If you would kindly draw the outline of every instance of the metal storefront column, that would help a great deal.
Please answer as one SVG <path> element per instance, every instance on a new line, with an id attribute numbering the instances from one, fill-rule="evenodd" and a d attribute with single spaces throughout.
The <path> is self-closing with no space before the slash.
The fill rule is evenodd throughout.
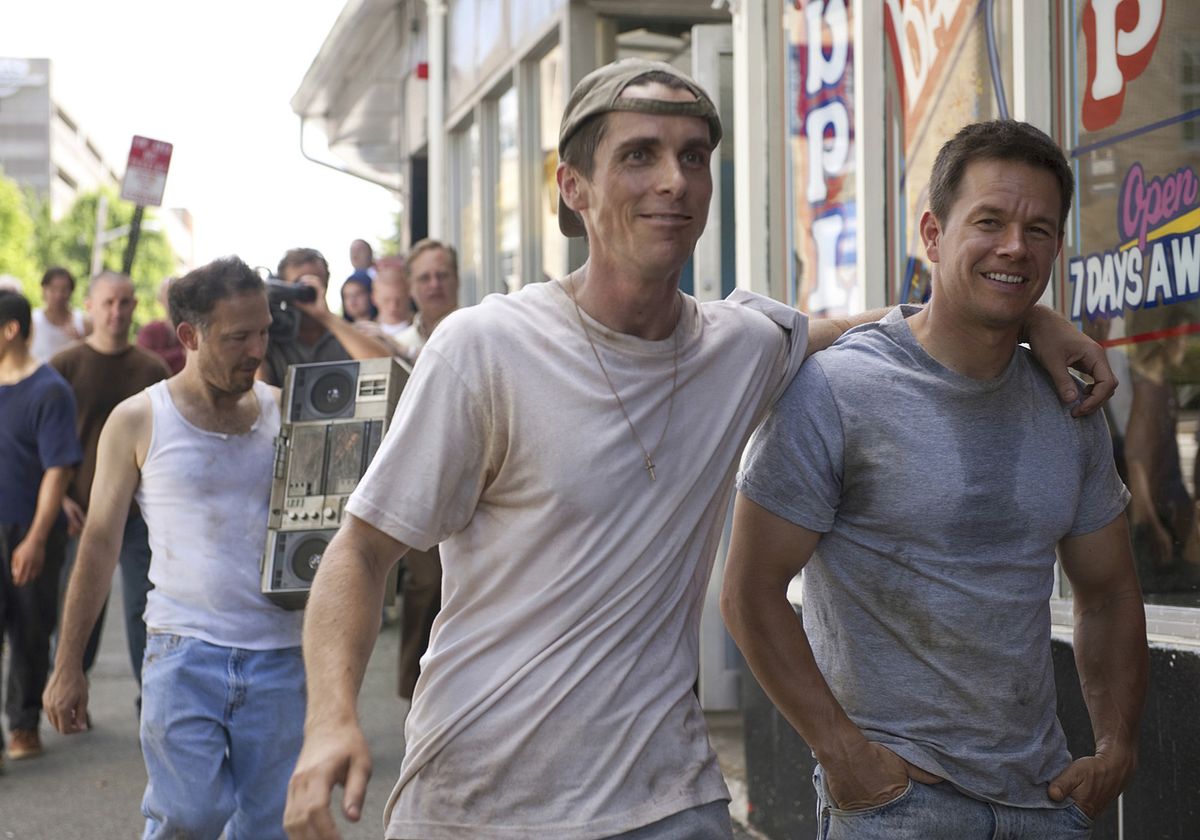
<path id="1" fill-rule="evenodd" d="M 1048 81 L 1055 78 L 1053 65 L 1055 46 L 1053 33 L 1059 30 L 1053 24 L 1051 8 L 1039 0 L 1012 0 L 1013 67 L 1013 118 L 1036 126 L 1055 137 L 1053 85 Z M 1058 282 L 1050 282 L 1044 292 L 1040 302 L 1048 306 L 1054 306 Z M 1061 271 L 1065 268 L 1060 260 L 1057 270 Z M 1058 139 L 1061 143 L 1065 139 L 1059 135 Z"/>
<path id="2" fill-rule="evenodd" d="M 563 65 L 565 76 L 563 90 L 568 93 L 588 72 L 615 58 L 615 28 L 611 22 L 602 18 L 592 9 L 579 0 L 571 0 L 562 17 L 560 35 L 564 58 Z M 584 239 L 580 237 L 568 240 L 566 273 L 580 266 L 587 260 L 587 247 Z"/>
<path id="3" fill-rule="evenodd" d="M 745 0 L 730 3 L 732 15 L 734 68 L 734 126 L 737 142 L 735 150 L 736 286 L 784 300 L 786 275 L 784 214 L 785 210 L 784 173 L 784 102 L 782 34 L 782 0 Z"/>
<path id="4" fill-rule="evenodd" d="M 429 67 L 427 114 L 428 189 L 428 236 L 435 239 L 444 239 L 446 235 L 446 191 L 445 186 L 448 182 L 446 160 L 447 134 L 445 125 L 446 115 L 446 24 L 447 8 L 445 0 L 427 0 Z"/>
<path id="5" fill-rule="evenodd" d="M 542 281 L 542 228 L 540 210 L 543 165 L 541 151 L 540 123 L 541 107 L 540 97 L 539 58 L 526 56 L 516 64 L 513 75 L 513 84 L 517 91 L 518 105 L 518 155 L 520 226 L 521 231 L 519 251 L 522 285 Z"/>
<path id="6" fill-rule="evenodd" d="M 897 153 L 886 146 L 885 63 L 888 51 L 884 36 L 884 4 L 874 2 L 856 2 L 854 8 L 854 48 L 853 52 L 855 95 L 854 108 L 856 185 L 856 268 L 864 293 L 864 305 L 867 310 L 887 306 L 889 248 L 899 248 L 896 236 L 889 236 L 887 206 L 888 155 Z"/>

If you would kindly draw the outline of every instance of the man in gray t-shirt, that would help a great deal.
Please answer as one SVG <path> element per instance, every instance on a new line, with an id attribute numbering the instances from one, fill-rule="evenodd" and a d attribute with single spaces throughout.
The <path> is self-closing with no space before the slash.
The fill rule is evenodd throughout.
<path id="1" fill-rule="evenodd" d="M 1144 615 L 1123 513 L 1129 495 L 1116 474 L 1107 430 L 1099 416 L 1076 419 L 1058 401 L 1051 382 L 1020 345 L 1022 319 L 1043 293 L 1059 250 L 1073 189 L 1070 169 L 1055 143 L 1030 125 L 1005 121 L 967 126 L 938 154 L 921 230 L 933 273 L 933 297 L 926 309 L 895 310 L 879 323 L 861 326 L 807 362 L 751 444 L 744 463 L 722 601 L 730 628 L 768 694 L 816 754 L 821 837 L 971 840 L 1004 836 L 1039 838 L 1088 837 L 1091 821 L 1122 789 L 1134 767 L 1147 661 Z M 1049 634 L 1056 547 L 1074 591 L 1076 654 L 1098 752 L 1073 762 L 1057 719 Z M 787 583 L 804 568 L 803 625 L 786 599 Z"/>

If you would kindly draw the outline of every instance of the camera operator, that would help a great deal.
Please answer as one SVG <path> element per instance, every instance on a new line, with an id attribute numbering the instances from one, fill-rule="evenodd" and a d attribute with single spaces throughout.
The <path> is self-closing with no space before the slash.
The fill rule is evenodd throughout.
<path id="1" fill-rule="evenodd" d="M 301 314 L 297 324 L 280 334 L 273 328 L 270 345 L 259 371 L 259 378 L 272 385 L 281 386 L 288 366 L 304 363 L 385 357 L 391 355 L 389 348 L 379 340 L 355 330 L 351 324 L 329 310 L 325 297 L 330 274 L 327 261 L 316 249 L 296 248 L 285 253 L 278 266 L 278 277 L 283 283 L 308 285 L 316 290 L 316 300 L 310 303 L 294 300 L 287 304 Z"/>

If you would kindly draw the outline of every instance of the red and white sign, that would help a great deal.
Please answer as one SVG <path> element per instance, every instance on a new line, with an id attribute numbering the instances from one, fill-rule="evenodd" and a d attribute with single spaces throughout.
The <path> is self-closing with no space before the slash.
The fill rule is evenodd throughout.
<path id="1" fill-rule="evenodd" d="M 140 136 L 134 136 L 122 185 L 121 198 L 143 206 L 159 206 L 161 203 L 173 148 L 173 144 Z"/>

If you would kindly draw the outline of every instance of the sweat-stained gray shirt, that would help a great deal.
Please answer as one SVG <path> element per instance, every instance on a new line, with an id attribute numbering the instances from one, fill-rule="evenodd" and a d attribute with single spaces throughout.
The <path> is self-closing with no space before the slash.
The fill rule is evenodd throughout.
<path id="1" fill-rule="evenodd" d="M 750 444 L 738 484 L 742 494 L 790 522 L 824 534 L 803 575 L 803 619 L 818 665 L 842 706 L 866 736 L 975 797 L 1014 806 L 1055 807 L 1045 787 L 1071 760 L 1055 711 L 1055 683 L 1050 650 L 1050 612 L 1056 546 L 1062 538 L 1094 532 L 1122 514 L 1130 495 L 1116 474 L 1109 435 L 1100 413 L 1078 420 L 1061 404 L 1047 375 L 1022 347 L 997 379 L 978 381 L 944 368 L 920 347 L 899 309 L 883 320 L 851 330 L 829 349 L 809 359 Z"/>

